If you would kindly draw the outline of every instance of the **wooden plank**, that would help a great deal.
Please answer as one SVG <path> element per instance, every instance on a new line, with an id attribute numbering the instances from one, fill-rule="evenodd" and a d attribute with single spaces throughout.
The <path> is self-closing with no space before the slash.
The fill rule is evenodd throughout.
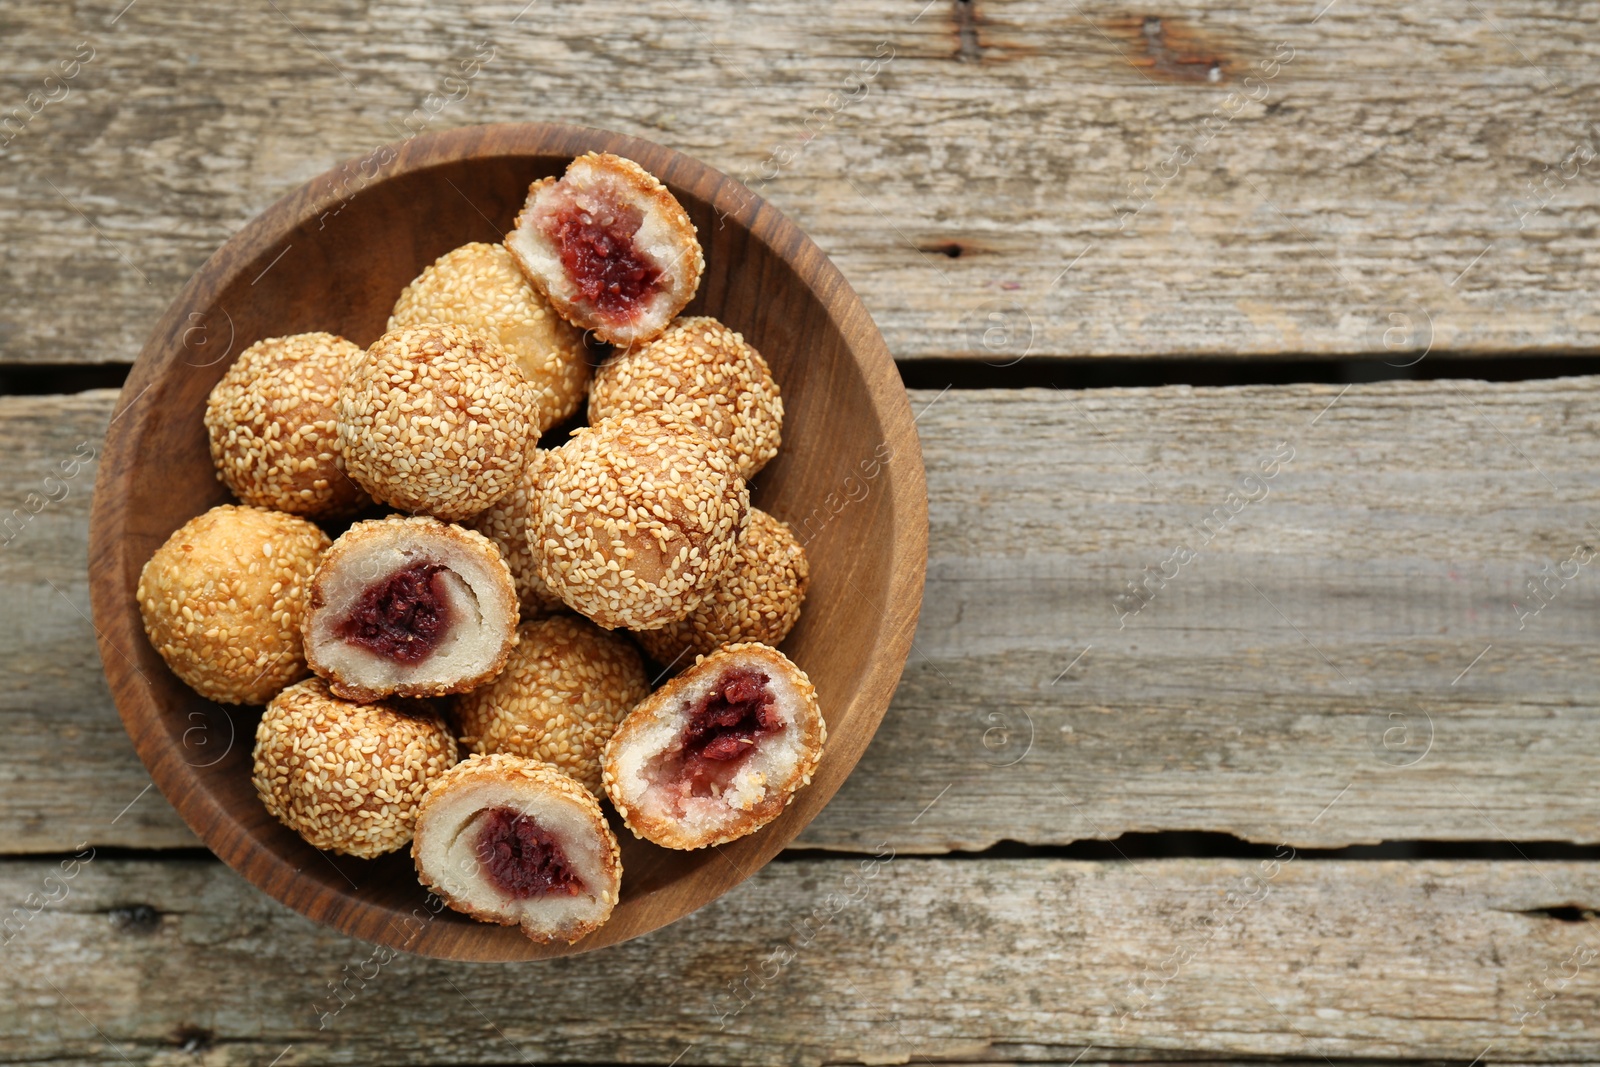
<path id="1" fill-rule="evenodd" d="M 0 865 L 0 901 L 60 898 L 15 926 L 0 978 L 10 1009 L 0 1017 L 0 1057 L 149 1062 L 191 1044 L 207 1063 L 446 1063 L 649 1062 L 803 1064 L 965 1059 L 1119 1060 L 1129 1051 L 1194 1057 L 1265 1056 L 1473 1061 L 1589 1059 L 1600 1054 L 1600 949 L 1592 922 L 1560 922 L 1535 910 L 1560 905 L 1600 906 L 1592 864 L 1358 863 L 1304 860 L 1112 862 L 919 860 L 894 854 L 892 840 L 866 860 L 775 863 L 725 897 L 659 933 L 612 949 L 542 964 L 490 967 L 395 956 L 337 936 L 280 907 L 214 862 L 93 859 L 64 881 L 54 861 Z"/>
<path id="2" fill-rule="evenodd" d="M 1592 805 L 1600 587 L 1581 558 L 1600 521 L 1600 377 L 1490 385 L 1468 382 L 1204 389 L 914 393 L 928 467 L 932 518 L 930 580 L 915 651 L 888 717 L 857 771 L 797 845 L 870 851 L 892 827 L 900 850 L 981 849 L 1006 838 L 1041 845 L 1159 830 L 1218 831 L 1260 842 L 1326 847 L 1383 840 L 1600 841 Z M 0 661 L 0 699 L 11 730 L 0 752 L 0 851 L 60 851 L 82 842 L 161 848 L 194 842 L 154 793 L 114 819 L 148 782 L 120 729 L 94 662 L 83 586 L 88 471 L 0 552 L 0 644 L 23 652 Z M 84 441 L 96 441 L 113 396 L 105 391 L 70 397 L 0 398 L 0 421 L 13 462 L 0 472 L 0 500 L 16 505 Z M 1152 579 L 1143 609 L 1120 619 L 1116 598 L 1187 544 L 1199 554 L 1164 585 Z M 1525 592 L 1528 581 L 1546 582 L 1546 607 Z M 1259 466 L 1293 449 L 1270 479 Z"/>
<path id="3" fill-rule="evenodd" d="M 919 826 L 925 844 L 975 848 L 1008 837 L 1036 843 L 1171 829 L 1219 830 L 1257 841 L 1331 846 L 1388 839 L 1597 840 L 1586 783 L 1594 752 L 1597 589 L 1587 563 L 1597 542 L 1597 474 L 1584 453 L 1598 430 L 1593 377 L 1492 386 L 1468 382 L 1229 388 L 918 395 L 933 507 L 929 590 L 915 651 L 890 721 L 857 775 L 882 779 L 841 794 L 812 833 L 836 828 L 866 844 L 876 805 L 920 806 L 955 783 Z"/>
<path id="4" fill-rule="evenodd" d="M 150 783 L 113 708 L 96 650 L 87 592 L 87 525 L 94 471 L 115 391 L 103 390 L 62 397 L 0 397 L 0 425 L 7 461 L 0 503 L 0 647 L 5 648 L 0 710 L 8 729 L 0 769 L 0 851 L 69 850 L 88 840 L 142 846 L 198 844 Z"/>
<path id="5" fill-rule="evenodd" d="M 490 121 L 567 120 L 660 140 L 748 180 L 817 239 L 860 290 L 897 356 L 1222 356 L 1294 353 L 1411 359 L 1419 352 L 1595 352 L 1600 318 L 1590 297 L 1600 280 L 1591 242 L 1600 218 L 1600 131 L 1588 106 L 1600 77 L 1600 11 L 1550 0 L 1393 5 L 1347 0 L 1322 13 L 1300 1 L 1221 5 L 1179 0 L 1143 15 L 1106 2 L 1060 5 L 1034 0 L 794 4 L 567 3 L 528 11 L 521 0 L 445 8 L 410 0 L 369 8 L 325 0 L 236 9 L 217 5 L 12 5 L 6 15 L 8 109 L 55 94 L 1 149 L 11 179 L 0 190 L 0 235 L 8 246 L 0 362 L 129 361 L 160 311 L 214 247 L 274 199 L 313 174 L 415 131 Z M 66 84 L 42 80 L 83 43 L 93 55 Z"/>

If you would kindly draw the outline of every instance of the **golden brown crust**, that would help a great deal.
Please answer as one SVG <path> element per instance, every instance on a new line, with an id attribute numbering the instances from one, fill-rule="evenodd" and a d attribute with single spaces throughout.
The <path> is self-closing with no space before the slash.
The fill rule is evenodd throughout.
<path id="1" fill-rule="evenodd" d="M 684 414 L 731 451 L 740 474 L 748 480 L 776 455 L 780 445 L 783 407 L 779 389 L 763 357 L 736 332 L 710 316 L 678 317 L 656 340 L 613 353 L 598 370 L 589 395 L 588 413 L 591 423 L 615 416 L 665 409 Z"/>
<path id="2" fill-rule="evenodd" d="M 524 206 L 504 244 L 529 281 L 569 323 L 593 333 L 600 340 L 626 346 L 646 342 L 658 337 L 695 294 L 704 270 L 704 257 L 696 229 L 680 203 L 658 179 L 634 161 L 608 153 L 589 152 L 573 161 L 562 180 L 551 176 L 532 183 Z M 602 172 L 626 189 L 631 201 L 645 212 L 647 221 L 674 250 L 663 276 L 669 280 L 661 307 L 644 321 L 616 323 L 557 289 L 517 239 L 520 232 L 525 234 L 535 228 L 534 214 L 539 198 L 563 180 L 589 168 Z"/>
<path id="3" fill-rule="evenodd" d="M 619 722 L 649 693 L 649 681 L 637 650 L 623 636 L 600 629 L 584 618 L 562 615 L 521 624 L 518 643 L 503 671 L 489 684 L 458 697 L 455 706 L 463 745 L 474 753 L 507 753 L 546 762 L 567 773 L 597 796 L 602 795 L 600 755 Z"/>
<path id="4" fill-rule="evenodd" d="M 779 651 L 760 643 L 742 643 L 725 647 L 708 656 L 698 657 L 695 664 L 642 701 L 615 732 L 605 751 L 603 780 L 606 792 L 628 829 L 638 836 L 666 848 L 689 850 L 723 844 L 755 832 L 781 814 L 801 788 L 809 784 L 823 753 L 827 737 L 826 725 L 816 699 L 815 689 L 808 676 Z M 735 665 L 757 665 L 788 680 L 797 690 L 804 715 L 796 716 L 803 756 L 785 781 L 768 784 L 765 795 L 749 808 L 734 814 L 721 831 L 707 834 L 686 825 L 684 821 L 630 804 L 619 788 L 621 752 L 625 747 L 640 743 L 655 724 L 678 715 L 677 706 L 702 679 Z"/>
<path id="5" fill-rule="evenodd" d="M 391 696 L 414 698 L 444 696 L 464 692 L 488 682 L 503 669 L 516 642 L 516 591 L 509 570 L 494 543 L 478 532 L 425 516 L 391 516 L 380 520 L 368 520 L 354 524 L 328 548 L 309 583 L 309 598 L 302 624 L 308 663 L 313 672 L 327 681 L 332 692 L 341 698 L 365 703 Z M 461 550 L 476 554 L 487 563 L 500 600 L 509 606 L 511 614 L 508 635 L 491 663 L 483 670 L 452 682 L 418 682 L 380 689 L 369 688 L 342 676 L 340 671 L 322 656 L 315 642 L 310 639 L 317 614 L 329 605 L 329 585 L 338 579 L 337 571 L 370 539 L 389 536 L 397 525 L 410 531 L 441 539 Z"/>
<path id="6" fill-rule="evenodd" d="M 204 420 L 219 479 L 244 503 L 313 518 L 336 518 L 353 514 L 368 502 L 366 494 L 346 475 L 338 444 L 334 402 L 351 366 L 364 355 L 361 347 L 328 333 L 309 333 L 261 340 L 243 351 L 209 394 Z"/>
<path id="7" fill-rule="evenodd" d="M 704 656 L 729 643 L 754 642 L 775 646 L 781 643 L 799 619 L 809 580 L 809 566 L 804 550 L 787 524 L 752 506 L 731 571 L 687 618 L 654 630 L 636 632 L 635 637 L 650 656 L 669 670 L 679 665 L 689 651 Z"/>
<path id="8" fill-rule="evenodd" d="M 687 616 L 732 565 L 737 537 L 748 513 L 748 491 L 725 451 L 682 417 L 654 413 L 612 420 L 576 431 L 568 443 L 549 453 L 545 475 L 536 496 L 530 536 L 543 580 L 566 604 L 606 628 L 650 629 Z"/>
<path id="9" fill-rule="evenodd" d="M 549 451 L 535 448 L 530 450 L 522 481 L 514 491 L 472 520 L 471 527 L 494 541 L 511 570 L 519 598 L 522 617 L 527 619 L 567 609 L 565 605 L 539 575 L 539 562 L 530 543 L 528 528 L 532 515 L 537 487 L 541 482 Z"/>
<path id="10" fill-rule="evenodd" d="M 401 509 L 453 521 L 471 518 L 517 488 L 528 452 L 537 443 L 537 395 L 500 343 L 462 326 L 432 323 L 392 330 L 374 343 L 348 376 L 337 401 L 340 446 L 349 475 L 376 500 Z"/>
<path id="11" fill-rule="evenodd" d="M 261 508 L 222 504 L 189 521 L 172 534 L 143 567 L 136 593 L 147 635 L 174 673 L 203 697 L 225 703 L 264 704 L 281 689 L 307 673 L 300 628 L 307 609 L 313 572 L 329 543 L 327 535 L 306 519 Z"/>
<path id="12" fill-rule="evenodd" d="M 601 917 L 584 925 L 567 940 L 572 944 L 605 923 L 618 900 L 622 869 L 619 843 L 608 823 L 597 799 L 579 783 L 557 769 L 530 759 L 504 753 L 484 755 L 475 754 L 451 768 L 432 782 L 422 802 L 419 823 L 425 823 L 430 808 L 448 799 L 452 791 L 481 783 L 497 783 L 519 788 L 533 787 L 576 805 L 586 813 L 595 831 L 609 846 L 602 856 L 606 885 L 605 902 L 608 906 Z M 423 829 L 412 843 L 412 855 L 421 884 L 455 910 L 476 920 L 501 925 L 520 925 L 517 921 L 484 910 L 452 894 L 442 880 L 431 877 L 419 860 Z M 535 941 L 547 940 L 524 926 L 524 933 Z"/>
<path id="13" fill-rule="evenodd" d="M 268 705 L 256 732 L 252 781 L 267 811 L 314 847 L 368 859 L 398 849 L 410 841 L 427 787 L 457 761 L 457 746 L 442 718 L 423 705 L 415 704 L 403 711 L 387 704 L 355 704 L 335 698 L 322 679 L 311 678 L 285 690 Z"/>
<path id="14" fill-rule="evenodd" d="M 593 372 L 582 332 L 563 319 L 540 292 L 532 287 L 504 245 L 473 242 L 448 252 L 428 267 L 401 293 L 389 320 L 389 330 L 432 322 L 448 323 L 476 330 L 496 340 L 512 355 L 523 375 L 539 394 L 537 428 L 541 434 L 570 418 L 581 407 Z"/>

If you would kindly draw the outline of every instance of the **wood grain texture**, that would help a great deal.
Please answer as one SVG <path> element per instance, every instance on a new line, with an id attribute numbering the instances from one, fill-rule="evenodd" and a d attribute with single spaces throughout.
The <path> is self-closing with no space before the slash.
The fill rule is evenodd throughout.
<path id="1" fill-rule="evenodd" d="M 1317 18 L 1319 5 L 1170 3 L 1146 9 L 1022 0 L 794 4 L 550 2 L 528 10 L 520 0 L 455 7 L 415 1 L 298 0 L 274 6 L 139 4 L 114 20 L 123 4 L 6 5 L 5 108 L 20 106 L 85 41 L 94 57 L 5 147 L 0 230 L 6 244 L 0 361 L 128 362 L 181 284 L 227 236 L 301 180 L 415 131 L 502 120 L 572 121 L 650 137 L 751 182 L 837 260 L 900 358 L 968 355 L 1002 363 L 1021 356 L 1348 354 L 1408 359 L 1421 352 L 1596 352 L 1600 157 L 1592 103 L 1600 70 L 1600 11 L 1550 0 L 1397 5 L 1344 0 Z M 463 81 L 463 64 L 492 56 Z"/>
<path id="2" fill-rule="evenodd" d="M 394 957 L 316 926 L 271 901 L 215 862 L 93 859 L 63 881 L 57 862 L 13 862 L 0 869 L 0 901 L 48 895 L 59 900 L 17 926 L 0 978 L 9 1008 L 0 1019 L 0 1055 L 6 1059 L 223 1064 L 464 1063 L 608 1062 L 794 1064 L 996 1060 L 1117 1061 L 1125 1056 L 1379 1058 L 1471 1061 L 1491 1047 L 1490 1061 L 1590 1059 L 1600 1054 L 1600 943 L 1592 922 L 1562 922 L 1535 912 L 1553 905 L 1600 906 L 1591 867 L 1564 863 L 1347 863 L 1285 858 L 1264 869 L 1260 862 L 1178 860 L 1103 864 L 1041 860 L 970 862 L 893 857 L 885 848 L 881 860 L 781 862 L 674 927 L 602 953 L 533 964 L 486 966 Z"/>
<path id="3" fill-rule="evenodd" d="M 1587 564 L 1522 628 L 1512 602 L 1537 605 L 1524 589 L 1595 541 L 1597 378 L 1494 385 L 1460 382 L 1289 388 L 913 393 L 931 486 L 931 567 L 923 620 L 895 702 L 858 769 L 797 845 L 869 851 L 888 838 L 903 852 L 982 848 L 1005 838 L 1043 845 L 1148 830 L 1214 831 L 1304 847 L 1406 839 L 1597 841 L 1591 781 L 1596 728 L 1596 584 Z M 0 553 L 0 590 L 25 610 L 0 616 L 2 640 L 29 653 L 0 661 L 10 734 L 0 756 L 0 847 L 7 851 L 67 850 L 81 841 L 158 848 L 195 843 L 153 792 L 111 823 L 148 782 L 119 727 L 91 653 L 83 575 L 86 494 L 77 486 Z M 17 502 L 81 441 L 98 442 L 111 394 L 0 400 L 0 423 L 20 460 L 0 471 L 0 499 Z M 1296 455 L 1123 630 L 1112 599 L 1170 555 L 1281 441 Z M 205 744 L 227 743 L 219 731 L 193 735 L 193 759 L 213 759 Z"/>
<path id="4" fill-rule="evenodd" d="M 0 603 L 0 646 L 6 648 L 0 710 L 7 725 L 7 743 L 0 747 L 0 822 L 6 827 L 0 852 L 70 850 L 87 841 L 149 846 L 199 844 L 152 785 L 115 713 L 96 649 L 87 587 L 87 520 L 96 463 L 116 393 L 96 391 L 65 397 L 0 397 L 0 430 L 5 436 L 5 491 L 0 497 Z M 195 757 L 217 745 L 218 735 L 193 734 Z"/>

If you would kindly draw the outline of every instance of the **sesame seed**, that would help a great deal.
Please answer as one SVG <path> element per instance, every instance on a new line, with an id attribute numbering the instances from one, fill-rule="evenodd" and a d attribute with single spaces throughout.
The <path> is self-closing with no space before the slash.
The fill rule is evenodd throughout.
<path id="1" fill-rule="evenodd" d="M 142 569 L 137 595 L 147 635 L 175 673 L 200 694 L 223 703 L 262 704 L 306 672 L 299 626 L 308 603 L 310 579 L 329 542 L 325 534 L 306 519 L 262 508 L 223 504 L 187 522 L 162 545 Z M 218 587 L 224 575 L 235 575 L 231 593 L 224 598 Z M 268 559 L 251 569 L 249 562 Z"/>
<path id="2" fill-rule="evenodd" d="M 413 798 L 457 760 L 457 746 L 440 716 L 418 705 L 403 710 L 384 704 L 356 704 L 333 697 L 323 679 L 311 678 L 285 690 L 267 706 L 256 735 L 253 775 L 256 791 L 269 812 L 315 847 L 362 857 L 376 856 L 400 847 L 410 841 L 420 806 Z"/>
<path id="3" fill-rule="evenodd" d="M 596 795 L 600 794 L 600 754 L 618 724 L 649 691 L 648 679 L 638 652 L 624 637 L 604 631 L 585 619 L 564 615 L 524 623 L 519 629 L 520 640 L 504 671 L 489 685 L 458 697 L 455 708 L 463 734 L 461 741 L 472 753 L 506 753 L 549 762 L 574 777 Z M 582 702 L 590 715 L 577 721 L 564 712 L 565 704 Z"/>
<path id="4" fill-rule="evenodd" d="M 763 357 L 737 333 L 709 316 L 676 319 L 657 340 L 613 353 L 596 373 L 589 400 L 590 421 L 655 411 L 671 412 L 690 420 L 724 446 L 742 477 L 749 479 L 777 453 L 781 440 L 783 406 L 778 387 Z"/>
<path id="5" fill-rule="evenodd" d="M 241 353 L 209 395 L 204 419 L 218 476 L 244 503 L 316 518 L 333 518 L 350 514 L 366 503 L 366 496 L 345 474 L 337 452 L 333 405 L 351 365 L 365 356 L 361 347 L 328 333 L 310 333 L 260 340 Z"/>
<path id="6" fill-rule="evenodd" d="M 736 556 L 730 571 L 689 616 L 663 627 L 639 632 L 634 635 L 652 657 L 663 664 L 684 662 L 687 652 L 705 655 L 726 644 L 750 640 L 775 646 L 785 638 L 798 620 L 809 581 L 809 566 L 804 551 L 788 525 L 761 510 L 752 507 L 746 527 L 738 539 Z"/>
<path id="7" fill-rule="evenodd" d="M 375 342 L 341 387 L 336 405 L 341 450 L 349 475 L 381 503 L 454 521 L 470 519 L 514 490 L 520 481 L 525 460 L 538 438 L 538 395 L 500 342 L 463 326 L 429 323 L 394 329 Z"/>

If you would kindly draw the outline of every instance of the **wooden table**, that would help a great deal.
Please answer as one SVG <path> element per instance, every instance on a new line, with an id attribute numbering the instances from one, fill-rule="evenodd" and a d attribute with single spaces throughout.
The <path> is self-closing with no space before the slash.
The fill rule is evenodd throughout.
<path id="1" fill-rule="evenodd" d="M 285 0 L 241 5 L 114 0 L 42 5 L 0 4 L 2 125 L 0 361 L 0 502 L 11 517 L 0 556 L 0 846 L 5 925 L 0 1060 L 182 1063 L 723 1063 L 1326 1060 L 1568 1061 L 1600 1057 L 1600 736 L 1600 539 L 1600 145 L 1600 5 L 1539 0 L 1172 4 L 1144 10 L 1076 0 L 500 2 L 466 5 Z M 928 461 L 933 548 L 924 618 L 896 701 L 865 761 L 795 850 L 690 920 L 612 951 L 515 969 L 382 958 L 279 907 L 209 857 L 150 786 L 108 701 L 86 613 L 86 518 L 95 454 L 120 380 L 155 318 L 212 248 L 275 198 L 313 173 L 425 128 L 530 119 L 589 123 L 669 143 L 749 182 L 814 236 L 858 288 L 904 367 Z"/>

